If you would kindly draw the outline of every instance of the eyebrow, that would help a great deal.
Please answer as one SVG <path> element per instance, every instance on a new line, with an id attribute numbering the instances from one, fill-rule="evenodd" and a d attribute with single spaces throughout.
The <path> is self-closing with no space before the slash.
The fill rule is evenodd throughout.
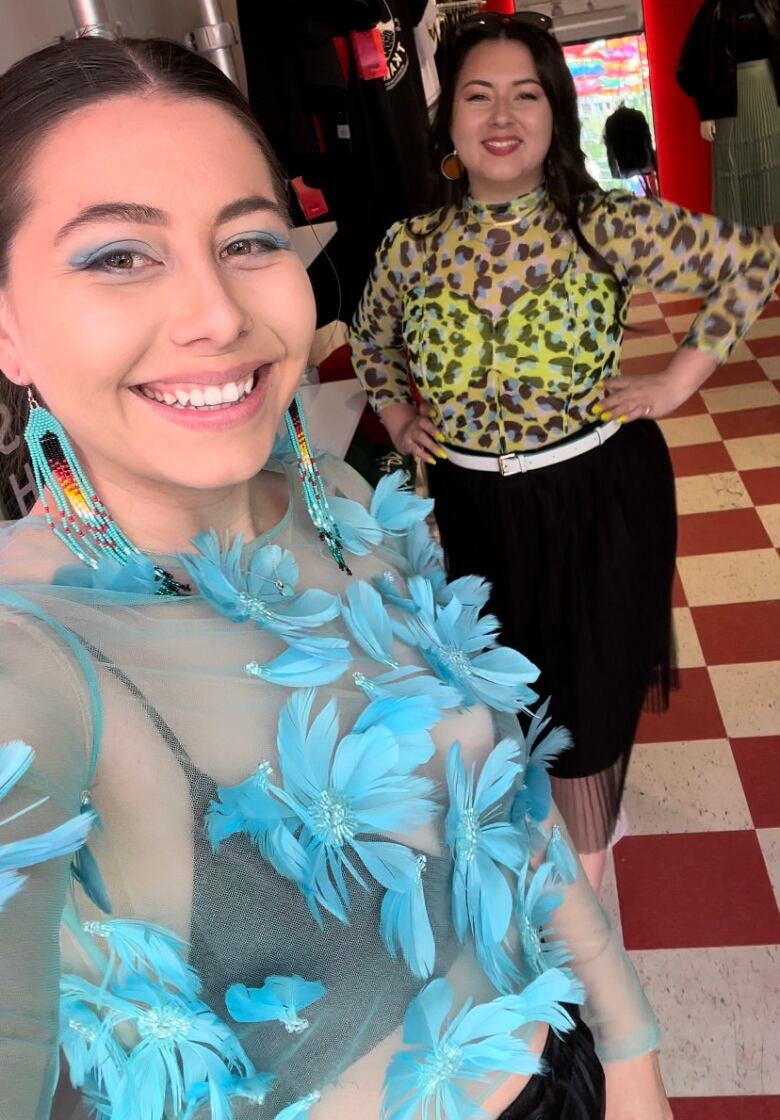
<path id="1" fill-rule="evenodd" d="M 473 79 L 464 84 L 464 89 L 471 85 L 476 85 L 492 89 L 494 85 L 492 82 L 478 79 Z M 541 82 L 535 78 L 527 78 L 513 81 L 512 85 L 515 86 L 527 84 L 535 84 L 541 86 Z"/>
<path id="2" fill-rule="evenodd" d="M 171 220 L 167 213 L 157 208 L 142 204 L 129 202 L 97 203 L 86 208 L 65 224 L 57 233 L 54 244 L 58 246 L 64 238 L 73 232 L 99 222 L 110 221 L 119 221 L 144 225 L 170 226 Z M 286 224 L 285 214 L 281 206 L 273 200 L 261 195 L 255 195 L 238 199 L 225 205 L 219 212 L 215 224 L 220 225 L 234 219 L 258 212 L 273 214 Z"/>

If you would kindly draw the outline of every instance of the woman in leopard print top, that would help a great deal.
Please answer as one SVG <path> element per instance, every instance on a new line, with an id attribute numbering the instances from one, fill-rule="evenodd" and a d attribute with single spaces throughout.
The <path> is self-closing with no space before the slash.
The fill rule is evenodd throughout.
<path id="1" fill-rule="evenodd" d="M 575 743 L 554 770 L 555 793 L 594 884 L 599 886 L 606 847 L 615 827 L 635 728 L 649 689 L 662 705 L 668 697 L 671 655 L 671 592 L 676 540 L 673 478 L 667 449 L 655 419 L 674 413 L 727 358 L 771 295 L 779 276 L 777 255 L 757 232 L 734 228 L 654 199 L 600 190 L 584 169 L 574 85 L 557 42 L 525 17 L 482 17 L 469 23 L 454 47 L 434 129 L 436 158 L 449 176 L 443 208 L 388 231 L 352 328 L 355 368 L 399 450 L 426 458 L 441 536 L 452 576 L 476 572 L 493 582 L 493 606 L 502 623 L 503 637 L 539 663 L 556 718 L 571 729 Z M 619 376 L 625 309 L 633 287 L 700 296 L 702 310 L 664 372 Z"/>

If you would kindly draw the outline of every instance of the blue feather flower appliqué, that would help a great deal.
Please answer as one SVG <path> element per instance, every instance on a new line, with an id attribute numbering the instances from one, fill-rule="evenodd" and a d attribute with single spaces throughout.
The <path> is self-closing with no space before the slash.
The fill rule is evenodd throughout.
<path id="1" fill-rule="evenodd" d="M 549 770 L 561 753 L 571 745 L 571 736 L 565 728 L 559 727 L 549 732 L 544 738 L 540 738 L 551 722 L 547 715 L 549 704 L 548 698 L 532 717 L 527 731 L 523 737 L 528 757 L 523 784 L 517 795 L 512 813 L 512 819 L 521 826 L 524 821 L 535 839 L 537 851 L 547 845 L 548 834 L 542 826 L 550 816 L 552 805 L 552 790 Z"/>
<path id="2" fill-rule="evenodd" d="M 366 889 L 366 883 L 351 857 L 356 855 L 370 875 L 388 889 L 400 889 L 417 874 L 416 855 L 399 843 L 362 838 L 376 832 L 406 833 L 430 821 L 438 809 L 430 798 L 433 783 L 408 773 L 409 763 L 400 750 L 395 736 L 385 727 L 376 725 L 361 733 L 350 734 L 339 741 L 336 702 L 330 701 L 309 725 L 314 697 L 313 691 L 296 692 L 280 715 L 278 734 L 279 763 L 283 778 L 282 797 L 299 819 L 300 839 L 310 858 L 307 887 L 315 917 L 319 903 L 344 922 L 350 905 L 344 871 Z"/>
<path id="3" fill-rule="evenodd" d="M 169 1113 L 181 1115 L 196 1085 L 205 1084 L 208 1088 L 208 1099 L 213 1120 L 229 1120 L 231 1113 L 226 1088 L 232 1077 L 249 1077 L 255 1072 L 234 1033 L 202 1002 L 161 986 L 141 976 L 134 976 L 123 984 L 99 988 L 77 976 L 63 976 L 61 982 L 62 998 L 66 1007 L 90 1008 L 103 1019 L 94 1045 L 103 1047 L 121 1026 L 133 1028 L 138 1040 L 128 1051 L 110 1103 L 112 1120 L 163 1120 Z"/>
<path id="4" fill-rule="evenodd" d="M 368 509 L 356 502 L 338 495 L 328 497 L 332 514 L 338 526 L 344 547 L 355 555 L 366 555 L 381 544 L 386 534 L 392 537 L 400 537 L 426 518 L 433 509 L 433 500 L 418 498 L 408 487 L 408 477 L 404 471 L 397 471 L 382 478 L 374 492 Z"/>
<path id="5" fill-rule="evenodd" d="M 382 934 L 391 952 L 398 948 L 411 969 L 429 972 L 431 932 L 421 882 L 421 867 L 415 852 L 398 842 L 374 838 L 377 833 L 404 834 L 427 824 L 440 809 L 431 798 L 433 783 L 411 772 L 431 756 L 432 744 L 425 728 L 437 721 L 438 705 L 420 696 L 413 706 L 422 729 L 411 729 L 408 715 L 395 700 L 368 706 L 352 733 L 340 739 L 337 706 L 332 700 L 312 720 L 313 690 L 297 691 L 280 714 L 277 740 L 281 783 L 273 784 L 264 765 L 262 781 L 251 779 L 237 787 L 219 790 L 220 799 L 209 812 L 209 831 L 214 842 L 238 830 L 259 838 L 261 850 L 281 874 L 297 882 L 315 919 L 321 924 L 320 906 L 345 923 L 351 906 L 347 877 L 368 891 L 367 875 L 391 894 L 382 912 Z"/>
<path id="6" fill-rule="evenodd" d="M 279 1021 L 288 1033 L 301 1033 L 308 1028 L 310 1022 L 298 1013 L 323 998 L 326 993 L 324 985 L 317 981 L 306 981 L 299 977 L 268 976 L 261 988 L 249 988 L 242 984 L 234 984 L 228 989 L 225 997 L 227 1010 L 236 1022 L 266 1022 Z"/>
<path id="7" fill-rule="evenodd" d="M 386 1072 L 382 1120 L 472 1120 L 485 1116 L 476 1101 L 481 1090 L 484 1097 L 492 1074 L 536 1074 L 542 1067 L 541 1061 L 515 1033 L 529 1022 L 553 1020 L 565 1030 L 573 1021 L 561 1005 L 577 996 L 577 984 L 564 974 L 552 972 L 529 985 L 521 997 L 500 997 L 486 1004 L 474 1006 L 469 999 L 452 1018 L 453 989 L 445 979 L 431 981 L 408 1007 L 404 1022 L 403 1041 L 408 1048 L 393 1056 Z"/>
<path id="8" fill-rule="evenodd" d="M 515 916 L 521 939 L 524 961 L 534 974 L 540 975 L 552 968 L 561 968 L 571 961 L 572 955 L 565 942 L 557 938 L 557 931 L 552 923 L 554 913 L 564 900 L 554 866 L 546 861 L 531 874 L 526 866 L 520 875 L 515 911 Z"/>
<path id="9" fill-rule="evenodd" d="M 88 811 L 42 834 L 0 844 L 0 913 L 17 892 L 22 888 L 27 877 L 20 873 L 25 869 L 63 855 L 74 853 L 85 844 L 87 836 L 95 821 L 95 814 Z M 29 745 L 17 740 L 0 746 L 0 802 L 21 780 L 32 764 L 35 752 Z M 47 801 L 49 797 L 44 797 L 4 819 L 0 819 L 0 828 L 28 814 Z"/>
<path id="10" fill-rule="evenodd" d="M 246 669 L 252 675 L 291 687 L 328 684 L 340 677 L 351 661 L 348 642 L 339 638 L 315 636 L 310 632 L 339 617 L 340 605 L 338 597 L 317 589 L 309 589 L 299 594 L 295 591 L 299 578 L 297 563 L 291 553 L 275 545 L 269 545 L 254 551 L 246 567 L 242 567 L 242 537 L 221 543 L 215 530 L 196 536 L 194 543 L 200 554 L 181 554 L 181 562 L 202 595 L 217 611 L 235 622 L 250 622 L 286 643 L 290 648 L 267 666 L 251 663 Z"/>
<path id="11" fill-rule="evenodd" d="M 158 596 L 161 583 L 161 573 L 146 556 L 141 555 L 128 558 L 125 564 L 110 556 L 103 557 L 94 568 L 83 565 L 65 566 L 57 571 L 52 579 L 53 584 L 71 587 L 79 587 L 113 592 L 149 596 Z"/>
<path id="12" fill-rule="evenodd" d="M 409 592 L 419 612 L 393 624 L 397 636 L 418 649 L 441 679 L 459 690 L 467 706 L 482 703 L 497 710 L 515 712 L 536 699 L 536 694 L 527 686 L 539 676 L 539 670 L 519 652 L 496 644 L 499 622 L 491 615 L 479 616 L 479 608 L 464 606 L 454 595 L 446 606 L 436 604 L 431 583 L 419 577 L 409 579 Z"/>
<path id="13" fill-rule="evenodd" d="M 519 981 L 519 973 L 502 947 L 512 920 L 514 896 L 514 877 L 520 874 L 528 857 L 528 845 L 526 833 L 509 820 L 511 804 L 508 796 L 522 774 L 525 758 L 521 744 L 508 738 L 495 746 L 489 755 L 476 782 L 474 766 L 467 771 L 463 763 L 460 744 L 454 743 L 449 753 L 447 764 L 447 780 L 450 802 L 445 824 L 445 837 L 454 857 L 452 892 L 453 921 L 458 938 L 463 941 L 468 930 L 472 933 L 478 958 L 490 980 L 501 991 L 509 991 Z"/>

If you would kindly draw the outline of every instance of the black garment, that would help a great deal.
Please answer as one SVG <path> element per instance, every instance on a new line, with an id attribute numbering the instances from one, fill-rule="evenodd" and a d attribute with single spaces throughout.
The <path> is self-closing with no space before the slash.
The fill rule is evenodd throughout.
<path id="1" fill-rule="evenodd" d="M 615 178 L 628 178 L 638 175 L 647 174 L 656 170 L 656 160 L 649 125 L 642 111 L 622 105 L 606 120 L 604 136 L 610 170 Z"/>
<path id="2" fill-rule="evenodd" d="M 532 1077 L 512 1105 L 502 1113 L 498 1120 L 602 1120 L 605 1109 L 605 1089 L 603 1069 L 595 1053 L 591 1032 L 576 1014 L 575 1009 L 570 1007 L 577 1020 L 575 1029 L 561 1038 L 550 1032 L 542 1055 L 550 1073 Z"/>
<path id="3" fill-rule="evenodd" d="M 731 0 L 736 16 L 735 60 L 738 64 L 768 58 L 769 40 L 767 34 L 766 26 L 758 13 L 754 0 Z"/>
<path id="4" fill-rule="evenodd" d="M 550 698 L 553 723 L 565 725 L 573 734 L 573 746 L 562 754 L 552 773 L 559 779 L 590 779 L 586 782 L 563 781 L 555 786 L 556 800 L 579 852 L 603 850 L 614 828 L 637 723 L 650 689 L 655 688 L 659 708 L 668 700 L 672 654 L 671 598 L 676 542 L 675 489 L 669 454 L 660 429 L 653 422 L 639 421 L 625 426 L 602 446 L 558 464 L 511 477 L 463 468 L 442 460 L 428 470 L 430 490 L 451 578 L 473 573 L 486 577 L 494 586 L 490 606 L 502 624 L 502 642 L 521 651 L 542 670 L 535 691 Z"/>
<path id="5" fill-rule="evenodd" d="M 285 0 L 285 4 L 258 4 L 253 0 L 237 0 L 248 81 L 249 100 L 290 179 L 302 175 L 308 185 L 322 190 L 329 208 L 327 219 L 336 221 L 339 232 L 309 270 L 317 300 L 320 325 L 338 318 L 349 321 L 354 313 L 381 238 L 393 222 L 427 210 L 429 193 L 428 114 L 414 35 L 414 23 L 419 5 L 417 0 L 337 0 L 324 6 L 320 0 Z M 353 70 L 348 78 L 344 75 L 333 38 L 379 26 L 390 72 L 386 80 L 361 80 Z"/>
<path id="6" fill-rule="evenodd" d="M 693 21 L 682 51 L 677 71 L 677 81 L 685 93 L 695 100 L 701 120 L 714 120 L 737 117 L 737 66 L 739 61 L 748 61 L 737 57 L 738 41 L 738 15 L 743 9 L 743 0 L 706 0 Z M 760 57 L 769 58 L 772 68 L 777 99 L 780 105 L 780 0 L 753 0 L 753 6 L 764 27 L 765 47 Z"/>

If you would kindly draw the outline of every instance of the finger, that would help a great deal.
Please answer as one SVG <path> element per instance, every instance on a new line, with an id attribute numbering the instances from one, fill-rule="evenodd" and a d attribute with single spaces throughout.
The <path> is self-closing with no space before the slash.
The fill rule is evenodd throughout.
<path id="1" fill-rule="evenodd" d="M 428 418 L 434 416 L 436 411 L 433 405 L 426 401 L 422 401 L 418 408 L 418 415 L 422 418 Z"/>
<path id="2" fill-rule="evenodd" d="M 439 431 L 435 423 L 431 420 L 425 417 L 420 417 L 417 421 L 416 426 L 418 429 L 438 442 L 443 442 L 444 438 Z"/>
<path id="3" fill-rule="evenodd" d="M 437 440 L 418 428 L 413 437 L 414 442 L 416 447 L 421 449 L 425 455 L 432 455 L 437 458 L 441 459 L 447 457 L 447 453 L 441 446 Z"/>

